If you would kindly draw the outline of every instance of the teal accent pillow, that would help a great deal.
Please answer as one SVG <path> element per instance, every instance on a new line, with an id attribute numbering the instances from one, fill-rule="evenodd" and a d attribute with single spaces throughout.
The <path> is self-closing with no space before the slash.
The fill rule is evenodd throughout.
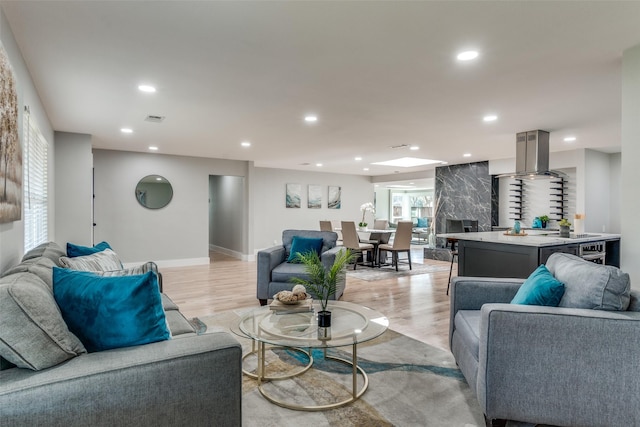
<path id="1" fill-rule="evenodd" d="M 297 255 L 298 253 L 303 254 L 311 251 L 315 251 L 319 255 L 322 248 L 323 242 L 323 238 L 310 238 L 306 237 L 294 236 L 292 242 L 292 244 L 289 256 L 286 262 L 296 262 Z"/>
<path id="2" fill-rule="evenodd" d="M 417 227 L 422 228 L 427 228 L 428 226 L 428 219 L 426 218 L 418 218 L 417 221 Z"/>
<path id="3" fill-rule="evenodd" d="M 67 243 L 67 257 L 74 257 L 90 255 L 99 252 L 103 251 L 106 249 L 112 249 L 110 245 L 105 241 L 104 241 L 92 247 L 89 247 L 78 245 L 71 243 Z"/>
<path id="4" fill-rule="evenodd" d="M 53 284 L 54 296 L 69 330 L 77 336 L 89 352 L 93 352 L 116 348 L 145 344 L 170 339 L 170 333 L 168 329 L 155 273 L 151 271 L 145 274 L 120 277 L 103 277 L 91 272 L 53 268 Z"/>
<path id="5" fill-rule="evenodd" d="M 540 265 L 526 280 L 510 303 L 515 304 L 549 306 L 557 307 L 565 291 L 564 284 L 553 277 L 545 265 Z"/>

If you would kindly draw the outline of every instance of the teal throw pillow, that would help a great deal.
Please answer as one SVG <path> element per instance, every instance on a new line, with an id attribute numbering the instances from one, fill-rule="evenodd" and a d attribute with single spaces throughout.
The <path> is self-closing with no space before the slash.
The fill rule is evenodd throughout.
<path id="1" fill-rule="evenodd" d="M 103 251 L 106 249 L 112 249 L 109 244 L 105 241 L 104 241 L 92 247 L 89 247 L 78 245 L 71 243 L 67 243 L 67 257 L 74 257 L 90 255 L 99 252 Z"/>
<path id="2" fill-rule="evenodd" d="M 511 302 L 513 304 L 549 306 L 557 307 L 565 291 L 564 284 L 553 277 L 545 265 L 540 265 L 527 279 L 519 289 Z"/>
<path id="3" fill-rule="evenodd" d="M 89 352 L 139 345 L 170 339 L 170 334 L 167 325 L 155 273 L 150 271 L 145 274 L 120 277 L 103 277 L 91 272 L 53 268 L 53 283 L 54 297 L 68 327 L 80 340 Z"/>
<path id="4" fill-rule="evenodd" d="M 294 236 L 292 242 L 291 250 L 288 258 L 286 262 L 297 262 L 296 258 L 298 253 L 303 254 L 308 253 L 306 252 L 314 251 L 320 255 L 323 243 L 323 238 L 310 238 L 306 237 Z"/>
<path id="5" fill-rule="evenodd" d="M 422 228 L 427 228 L 428 226 L 428 219 L 426 218 L 418 218 L 417 221 L 417 227 Z"/>

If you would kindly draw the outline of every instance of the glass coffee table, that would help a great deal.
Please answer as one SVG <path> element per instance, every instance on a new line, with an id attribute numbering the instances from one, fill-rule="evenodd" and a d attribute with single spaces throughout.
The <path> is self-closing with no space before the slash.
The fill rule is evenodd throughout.
<path id="1" fill-rule="evenodd" d="M 330 301 L 327 308 L 332 314 L 330 338 L 319 338 L 316 314 L 320 309 L 319 302 L 313 304 L 314 312 L 277 313 L 265 306 L 250 311 L 243 315 L 234 331 L 238 335 L 252 340 L 252 351 L 243 356 L 243 363 L 248 357 L 257 356 L 257 366 L 254 372 L 243 369 L 244 375 L 257 379 L 259 392 L 270 402 L 283 407 L 296 410 L 317 411 L 340 407 L 351 403 L 362 397 L 368 386 L 368 377 L 363 368 L 357 365 L 357 344 L 376 338 L 386 331 L 389 324 L 388 319 L 377 311 L 352 303 L 337 301 Z M 351 395 L 346 399 L 322 405 L 301 405 L 273 396 L 264 386 L 268 383 L 292 378 L 304 374 L 314 366 L 313 349 L 322 349 L 323 359 L 347 365 L 351 368 Z M 292 370 L 282 375 L 268 374 L 265 355 L 267 347 L 271 350 L 278 348 L 288 349 L 303 356 L 307 363 L 301 366 L 292 366 Z M 352 346 L 351 360 L 327 355 L 327 348 Z M 364 379 L 361 386 L 358 390 L 358 373 Z M 320 336 L 326 336 L 325 330 Z"/>

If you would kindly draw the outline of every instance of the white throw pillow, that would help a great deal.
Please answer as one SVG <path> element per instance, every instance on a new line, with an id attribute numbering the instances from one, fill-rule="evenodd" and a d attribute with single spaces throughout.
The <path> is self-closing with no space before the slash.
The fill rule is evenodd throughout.
<path id="1" fill-rule="evenodd" d="M 71 258 L 69 257 L 60 257 L 60 262 L 62 266 L 73 270 L 101 272 L 109 271 L 122 270 L 123 266 L 117 254 L 112 249 L 106 249 L 106 250 L 89 255 Z"/>

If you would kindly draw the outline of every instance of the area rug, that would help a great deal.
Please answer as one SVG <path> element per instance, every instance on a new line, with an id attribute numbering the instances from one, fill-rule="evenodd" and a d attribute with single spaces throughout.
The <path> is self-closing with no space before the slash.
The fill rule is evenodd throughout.
<path id="1" fill-rule="evenodd" d="M 422 264 L 414 262 L 410 271 L 408 264 L 399 264 L 399 271 L 395 272 L 395 267 L 388 266 L 384 266 L 380 268 L 374 268 L 363 266 L 358 266 L 356 270 L 350 269 L 347 270 L 347 276 L 361 280 L 370 281 L 384 280 L 390 278 L 416 275 L 423 274 L 446 271 L 449 271 L 450 267 L 449 265 Z"/>
<path id="2" fill-rule="evenodd" d="M 358 363 L 368 374 L 369 386 L 364 395 L 356 402 L 340 408 L 316 412 L 308 412 L 286 409 L 269 402 L 258 392 L 256 380 L 243 376 L 242 418 L 244 426 L 399 426 L 485 426 L 482 411 L 449 352 L 435 348 L 388 329 L 384 334 L 374 340 L 358 345 Z M 352 377 L 348 367 L 332 361 L 324 361 L 321 351 L 313 351 L 314 368 L 295 379 L 275 382 L 268 390 L 275 395 L 299 404 L 325 404 L 327 398 L 344 398 L 350 391 Z M 306 364 L 306 357 L 290 350 L 275 349 L 268 352 L 269 372 L 276 372 L 291 364 Z M 198 319 L 207 326 L 205 333 L 222 330 L 229 331 L 245 310 L 234 310 Z M 327 350 L 329 355 L 350 359 L 350 346 Z M 245 353 L 251 351 L 251 340 L 234 335 L 241 342 Z M 251 370 L 255 361 L 251 355 L 245 362 L 244 368 Z M 359 375 L 358 387 L 362 386 L 362 379 Z"/>

